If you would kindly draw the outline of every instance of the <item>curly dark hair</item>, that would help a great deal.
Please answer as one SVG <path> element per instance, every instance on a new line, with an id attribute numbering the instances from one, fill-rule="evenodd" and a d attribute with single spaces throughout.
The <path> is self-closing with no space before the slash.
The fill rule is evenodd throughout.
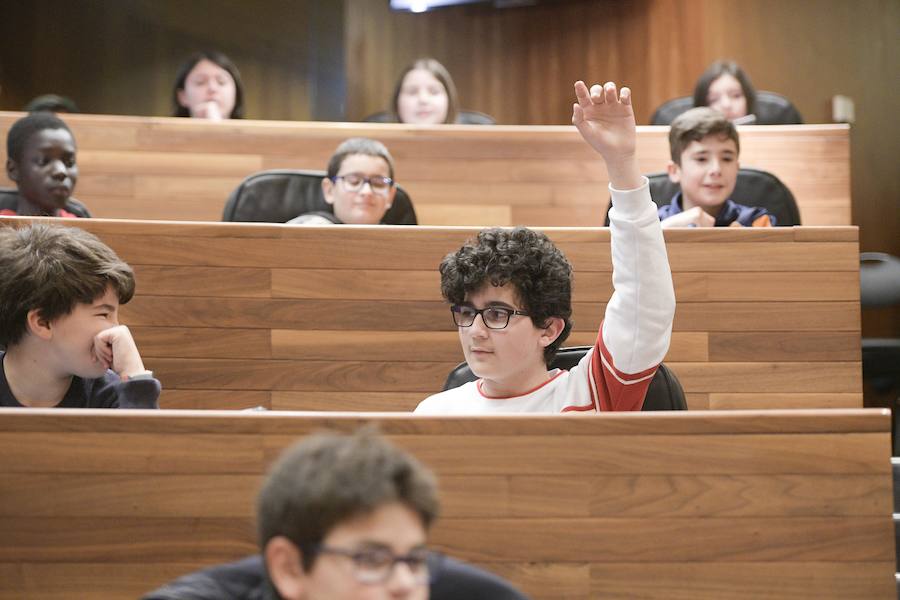
<path id="1" fill-rule="evenodd" d="M 442 295 L 447 302 L 457 305 L 465 302 L 467 295 L 477 291 L 487 282 L 497 287 L 512 283 L 525 310 L 537 327 L 546 327 L 551 317 L 561 317 L 566 325 L 555 341 L 544 349 L 544 360 L 548 366 L 572 330 L 571 307 L 572 269 L 564 255 L 545 234 L 522 227 L 511 229 L 493 228 L 482 230 L 477 237 L 469 240 L 457 251 L 446 256 L 440 266 Z"/>

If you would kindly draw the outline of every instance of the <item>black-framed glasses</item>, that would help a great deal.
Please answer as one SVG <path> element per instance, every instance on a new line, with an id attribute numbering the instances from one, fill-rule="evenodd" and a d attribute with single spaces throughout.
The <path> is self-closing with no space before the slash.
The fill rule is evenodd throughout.
<path id="1" fill-rule="evenodd" d="M 367 177 L 361 174 L 354 173 L 335 176 L 331 178 L 332 182 L 336 182 L 340 180 L 347 191 L 356 192 L 360 191 L 365 183 L 368 183 L 373 192 L 382 195 L 387 195 L 394 182 L 392 178 L 381 176 L 375 176 Z"/>
<path id="2" fill-rule="evenodd" d="M 525 312 L 498 306 L 490 306 L 480 309 L 465 305 L 451 305 L 450 309 L 453 317 L 454 323 L 460 327 L 469 327 L 473 325 L 476 317 L 480 314 L 486 327 L 490 329 L 503 329 L 507 327 L 510 319 L 513 315 L 526 316 L 530 316 Z"/>
<path id="3" fill-rule="evenodd" d="M 392 575 L 397 564 L 404 562 L 417 585 L 427 585 L 435 580 L 440 572 L 444 558 L 442 554 L 422 548 L 414 550 L 405 555 L 397 555 L 385 548 L 373 548 L 353 550 L 322 545 L 316 545 L 311 548 L 316 554 L 329 554 L 347 558 L 352 562 L 354 578 L 361 584 L 379 584 L 388 581 Z"/>

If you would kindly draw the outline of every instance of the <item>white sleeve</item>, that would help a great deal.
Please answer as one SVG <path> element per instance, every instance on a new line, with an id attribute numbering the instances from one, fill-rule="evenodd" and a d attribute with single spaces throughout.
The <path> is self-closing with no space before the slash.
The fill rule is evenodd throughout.
<path id="1" fill-rule="evenodd" d="M 657 365 L 664 358 L 669 346 L 675 307 L 675 298 L 670 268 L 657 209 L 650 196 L 648 180 L 644 176 L 642 187 L 633 190 L 621 191 L 610 188 L 613 206 L 609 213 L 610 220 L 614 292 L 607 305 L 602 333 L 603 341 L 613 360 L 615 368 L 624 373 L 637 373 Z"/>

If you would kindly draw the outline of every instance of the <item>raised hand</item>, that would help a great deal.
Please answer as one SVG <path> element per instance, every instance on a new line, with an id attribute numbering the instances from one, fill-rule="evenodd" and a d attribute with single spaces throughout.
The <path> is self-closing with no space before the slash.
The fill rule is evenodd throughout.
<path id="1" fill-rule="evenodd" d="M 604 85 L 594 84 L 589 90 L 583 81 L 576 81 L 575 86 L 576 102 L 573 106 L 573 114 L 572 121 L 586 142 L 602 155 L 607 165 L 611 183 L 615 189 L 634 189 L 640 186 L 642 182 L 637 166 L 635 155 L 636 141 L 636 129 L 630 89 L 624 86 L 619 92 L 614 82 L 608 82 Z"/>

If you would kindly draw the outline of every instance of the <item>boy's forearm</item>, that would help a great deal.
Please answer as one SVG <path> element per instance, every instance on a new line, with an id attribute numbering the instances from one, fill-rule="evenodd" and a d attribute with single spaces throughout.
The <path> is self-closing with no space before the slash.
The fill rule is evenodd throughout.
<path id="1" fill-rule="evenodd" d="M 610 184 L 615 190 L 632 190 L 641 187 L 643 181 L 634 155 L 629 155 L 625 156 L 613 157 L 606 158 L 606 163 Z"/>
<path id="2" fill-rule="evenodd" d="M 655 207 L 650 197 L 648 183 L 644 180 L 637 189 L 612 191 L 613 206 L 610 216 L 614 293 L 607 305 L 603 329 L 604 342 L 612 357 L 616 368 L 626 373 L 638 373 L 659 363 L 668 349 L 675 307 L 675 297 L 665 244 Z"/>

